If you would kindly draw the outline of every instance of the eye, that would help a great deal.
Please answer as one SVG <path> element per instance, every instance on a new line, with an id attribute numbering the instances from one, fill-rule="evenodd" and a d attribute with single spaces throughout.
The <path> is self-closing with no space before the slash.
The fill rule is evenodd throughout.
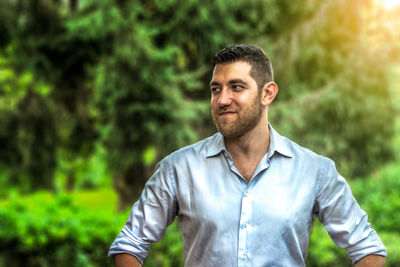
<path id="1" fill-rule="evenodd" d="M 242 91 L 245 87 L 239 84 L 233 84 L 232 87 L 231 87 L 234 92 L 238 92 Z"/>
<path id="2" fill-rule="evenodd" d="M 219 91 L 220 93 L 220 88 L 218 87 L 211 87 L 210 90 L 211 88 L 211 93 L 214 94 L 218 93 Z"/>

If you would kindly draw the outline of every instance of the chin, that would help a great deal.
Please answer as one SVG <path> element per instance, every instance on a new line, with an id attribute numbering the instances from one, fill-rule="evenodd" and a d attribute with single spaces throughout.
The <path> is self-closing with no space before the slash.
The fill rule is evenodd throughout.
<path id="1" fill-rule="evenodd" d="M 236 131 L 232 131 L 221 129 L 219 129 L 219 132 L 225 137 L 223 138 L 230 139 L 234 139 L 242 136 L 243 134 L 243 133 Z"/>

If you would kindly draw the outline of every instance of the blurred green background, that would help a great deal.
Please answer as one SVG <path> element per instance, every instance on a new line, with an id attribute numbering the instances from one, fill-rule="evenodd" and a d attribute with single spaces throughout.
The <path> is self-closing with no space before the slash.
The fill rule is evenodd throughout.
<path id="1" fill-rule="evenodd" d="M 109 246 L 126 221 L 129 210 L 158 161 L 173 150 L 201 139 L 215 132 L 210 116 L 208 84 L 213 66 L 209 63 L 214 53 L 225 46 L 237 43 L 253 43 L 262 47 L 271 58 L 280 92 L 270 111 L 270 122 L 279 132 L 300 144 L 335 160 L 339 172 L 348 179 L 354 194 L 388 249 L 387 266 L 400 266 L 400 15 L 399 1 L 361 0 L 185 0 L 147 0 L 137 1 L 115 0 L 0 0 L 0 266 L 112 266 L 112 261 L 106 257 Z M 312 232 L 307 266 L 351 266 L 345 252 L 335 246 L 320 223 L 316 222 Z M 161 242 L 154 244 L 144 266 L 183 266 L 181 239 L 175 222 L 167 231 Z"/>

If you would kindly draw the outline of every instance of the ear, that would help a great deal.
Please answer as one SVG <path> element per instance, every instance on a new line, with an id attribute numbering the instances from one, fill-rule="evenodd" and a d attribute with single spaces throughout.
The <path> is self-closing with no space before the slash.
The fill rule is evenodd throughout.
<path id="1" fill-rule="evenodd" d="M 263 88 L 261 94 L 261 102 L 264 106 L 268 106 L 271 102 L 272 103 L 276 96 L 278 92 L 278 87 L 276 83 L 274 82 L 268 82 L 270 83 L 266 83 Z"/>

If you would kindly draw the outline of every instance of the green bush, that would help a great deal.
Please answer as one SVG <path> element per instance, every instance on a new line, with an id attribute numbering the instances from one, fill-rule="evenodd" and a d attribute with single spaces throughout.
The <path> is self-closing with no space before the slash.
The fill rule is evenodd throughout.
<path id="1" fill-rule="evenodd" d="M 400 164 L 393 163 L 384 168 L 364 181 L 361 179 L 357 180 L 352 183 L 352 190 L 357 200 L 361 203 L 361 207 L 368 213 L 370 219 L 374 222 L 373 224 L 376 229 L 380 231 L 391 232 L 399 232 L 400 218 L 400 213 L 398 212 L 400 209 L 400 178 L 399 180 L 400 172 Z"/>
<path id="2" fill-rule="evenodd" d="M 15 197 L 3 204 L 0 211 L 0 266 L 107 266 L 111 266 L 111 260 L 105 257 L 111 241 L 121 226 L 121 216 L 111 216 L 105 212 L 90 212 L 73 204 L 72 198 L 66 195 L 60 195 L 55 198 L 48 194 L 38 194 L 28 199 Z"/>
<path id="3" fill-rule="evenodd" d="M 0 204 L 0 267 L 31 266 L 112 266 L 112 260 L 106 257 L 110 245 L 123 226 L 128 216 L 128 211 L 118 214 L 114 210 L 116 200 L 105 190 L 93 195 L 89 192 L 77 193 L 73 196 L 65 195 L 54 196 L 49 193 L 39 193 L 29 197 L 11 196 L 10 199 Z M 386 266 L 400 266 L 400 230 L 395 226 L 400 225 L 399 200 L 400 182 L 398 178 L 400 174 L 400 166 L 393 163 L 367 179 L 352 181 L 351 186 L 354 194 L 360 205 L 369 215 L 369 220 L 387 248 L 388 254 Z M 316 266 L 335 267 L 351 266 L 351 262 L 347 257 L 345 250 L 338 248 L 330 238 L 322 224 L 317 221 L 314 226 L 312 231 L 307 262 L 307 266 L 312 267 Z M 182 242 L 176 222 L 167 229 L 161 242 L 153 244 L 149 255 L 145 262 L 144 267 L 168 267 L 183 266 Z M 96 205 L 93 200 L 100 198 L 102 194 L 114 205 L 106 205 L 100 199 Z M 91 205 L 77 206 L 79 201 L 85 201 Z"/>
<path id="4" fill-rule="evenodd" d="M 327 233 L 327 232 L 323 225 L 317 220 L 314 224 L 312 231 L 306 264 L 309 267 L 322 267 L 320 266 L 329 267 L 342 267 L 351 266 L 351 262 L 348 258 L 344 249 L 337 247 Z"/>
<path id="5" fill-rule="evenodd" d="M 173 267 L 184 266 L 183 252 L 183 248 L 181 239 L 181 235 L 175 221 L 171 226 L 167 228 L 166 232 L 161 241 L 152 245 L 150 252 L 144 263 L 144 267 L 161 267 L 159 266 L 168 267 Z"/>
<path id="6" fill-rule="evenodd" d="M 9 200 L 0 203 L 0 267 L 29 266 L 44 266 L 70 267 L 79 266 L 113 266 L 112 259 L 107 258 L 108 249 L 128 218 L 128 212 L 117 214 L 108 206 L 101 208 L 90 208 L 76 205 L 76 200 L 79 196 L 62 195 L 54 196 L 49 193 L 39 193 L 29 197 L 22 197 L 17 195 L 11 196 Z M 145 264 L 146 267 L 157 266 L 183 266 L 182 247 L 179 233 L 176 224 L 168 228 L 162 242 L 153 245 L 151 254 Z"/>

